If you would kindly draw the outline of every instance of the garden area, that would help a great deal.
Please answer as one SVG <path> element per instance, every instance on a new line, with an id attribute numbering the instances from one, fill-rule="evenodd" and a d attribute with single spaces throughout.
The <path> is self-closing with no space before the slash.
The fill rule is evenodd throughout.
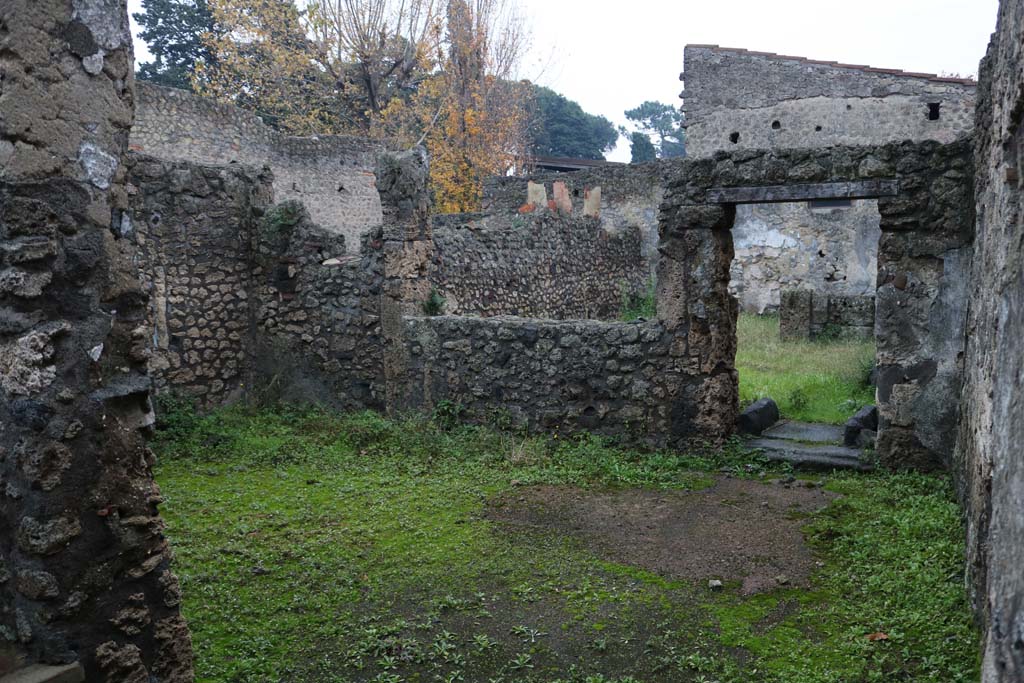
<path id="1" fill-rule="evenodd" d="M 853 340 L 824 336 L 812 341 L 780 341 L 778 316 L 740 313 L 737 325 L 737 348 L 736 365 L 739 375 L 741 403 L 746 404 L 767 396 L 775 400 L 784 418 L 806 422 L 842 424 L 861 407 L 875 402 L 874 388 L 870 383 L 870 375 L 874 364 L 875 346 L 873 340 Z"/>
<path id="2" fill-rule="evenodd" d="M 962 584 L 963 545 L 960 513 L 947 477 L 916 474 L 796 474 L 749 453 L 736 441 L 720 449 L 689 453 L 635 451 L 596 437 L 529 436 L 506 427 L 454 425 L 442 415 L 393 421 L 372 413 L 340 414 L 281 406 L 271 410 L 227 409 L 200 416 L 179 404 L 163 411 L 156 441 L 157 475 L 196 653 L 197 680 L 224 682 L 450 682 L 623 683 L 664 681 L 805 683 L 891 681 L 948 683 L 976 680 L 978 647 Z"/>

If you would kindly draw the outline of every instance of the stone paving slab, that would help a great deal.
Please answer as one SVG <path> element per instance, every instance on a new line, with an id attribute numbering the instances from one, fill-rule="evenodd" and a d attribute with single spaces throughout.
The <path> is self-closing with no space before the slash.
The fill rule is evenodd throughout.
<path id="1" fill-rule="evenodd" d="M 6 675 L 0 677 L 0 683 L 82 683 L 85 679 L 81 666 L 77 663 L 59 666 L 34 665 L 28 666 Z"/>
<path id="2" fill-rule="evenodd" d="M 806 444 L 785 439 L 769 438 L 760 438 L 747 442 L 750 448 L 761 450 L 771 460 L 780 460 L 790 462 L 796 467 L 807 469 L 825 470 L 840 469 L 854 469 L 866 472 L 874 469 L 872 465 L 862 460 L 860 450 L 843 446 L 824 444 Z"/>
<path id="3" fill-rule="evenodd" d="M 843 443 L 844 435 L 843 427 L 839 426 L 791 421 L 783 421 L 764 431 L 763 436 L 770 438 L 791 440 L 812 443 L 819 443 L 839 445 Z"/>

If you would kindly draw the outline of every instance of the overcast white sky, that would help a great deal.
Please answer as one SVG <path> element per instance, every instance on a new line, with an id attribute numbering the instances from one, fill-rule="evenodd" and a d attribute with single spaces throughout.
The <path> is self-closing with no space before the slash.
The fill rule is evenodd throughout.
<path id="1" fill-rule="evenodd" d="M 995 25 L 997 0 L 520 0 L 534 33 L 534 48 L 522 74 L 579 102 L 586 111 L 606 116 L 615 123 L 624 123 L 623 111 L 649 99 L 678 104 L 684 47 L 687 43 L 706 43 L 912 71 L 975 74 Z M 622 143 L 609 158 L 628 162 L 628 145 Z M 148 57 L 144 43 L 136 38 L 136 58 L 144 62 Z M 129 0 L 129 10 L 139 12 L 140 0 Z"/>

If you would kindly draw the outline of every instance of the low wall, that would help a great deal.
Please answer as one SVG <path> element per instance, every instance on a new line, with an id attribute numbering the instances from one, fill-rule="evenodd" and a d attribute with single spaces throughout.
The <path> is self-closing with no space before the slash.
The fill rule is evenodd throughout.
<path id="1" fill-rule="evenodd" d="M 381 143 L 367 139 L 342 136 L 328 136 L 303 138 L 286 136 L 265 124 L 253 113 L 186 92 L 139 81 L 137 85 L 137 113 L 130 140 L 132 150 L 168 160 L 191 162 L 204 165 L 246 164 L 259 168 L 270 166 L 274 173 L 274 190 L 277 201 L 296 200 L 304 204 L 315 222 L 327 231 L 342 234 L 353 249 L 357 248 L 363 235 L 382 224 L 382 211 L 374 180 L 377 158 L 385 148 Z"/>
<path id="2" fill-rule="evenodd" d="M 407 409 L 430 410 L 444 400 L 461 406 L 469 420 L 487 420 L 503 413 L 534 429 L 568 432 L 585 430 L 655 445 L 682 440 L 696 435 L 697 396 L 702 379 L 698 363 L 685 363 L 685 341 L 672 336 L 661 322 L 548 321 L 508 317 L 483 318 L 444 316 L 405 318 L 404 337 L 409 362 L 402 384 Z"/>
<path id="3" fill-rule="evenodd" d="M 822 335 L 856 339 L 872 339 L 874 335 L 875 301 L 874 296 L 835 296 L 823 295 L 807 290 L 786 290 L 781 294 L 780 319 L 780 335 L 783 340 L 801 340 L 814 339 Z"/>
<path id="4" fill-rule="evenodd" d="M 433 229 L 434 251 L 429 274 L 430 283 L 446 299 L 445 312 L 450 314 L 490 316 L 505 315 L 557 319 L 587 318 L 594 319 L 615 319 L 621 313 L 623 294 L 643 294 L 651 276 L 643 256 L 643 237 L 635 225 L 616 232 L 609 232 L 598 219 L 582 216 L 567 216 L 545 210 L 530 214 L 468 215 L 435 216 Z"/>

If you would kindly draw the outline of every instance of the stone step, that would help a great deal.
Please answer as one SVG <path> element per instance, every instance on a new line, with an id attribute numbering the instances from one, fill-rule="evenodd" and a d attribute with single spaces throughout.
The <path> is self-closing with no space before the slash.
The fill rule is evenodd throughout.
<path id="1" fill-rule="evenodd" d="M 0 683 L 82 683 L 85 679 L 84 673 L 79 663 L 74 663 L 68 665 L 52 666 L 36 664 L 24 667 L 6 675 L 0 676 Z"/>
<path id="2" fill-rule="evenodd" d="M 746 443 L 748 447 L 762 451 L 769 460 L 773 460 L 791 462 L 796 468 L 818 470 L 849 469 L 868 471 L 874 469 L 872 465 L 862 459 L 862 453 L 857 449 L 828 444 L 808 444 L 787 439 L 771 438 L 757 438 Z"/>
<path id="3" fill-rule="evenodd" d="M 842 445 L 844 438 L 844 428 L 840 426 L 792 421 L 783 421 L 764 431 L 762 436 L 768 438 L 783 439 L 803 442 Z"/>

